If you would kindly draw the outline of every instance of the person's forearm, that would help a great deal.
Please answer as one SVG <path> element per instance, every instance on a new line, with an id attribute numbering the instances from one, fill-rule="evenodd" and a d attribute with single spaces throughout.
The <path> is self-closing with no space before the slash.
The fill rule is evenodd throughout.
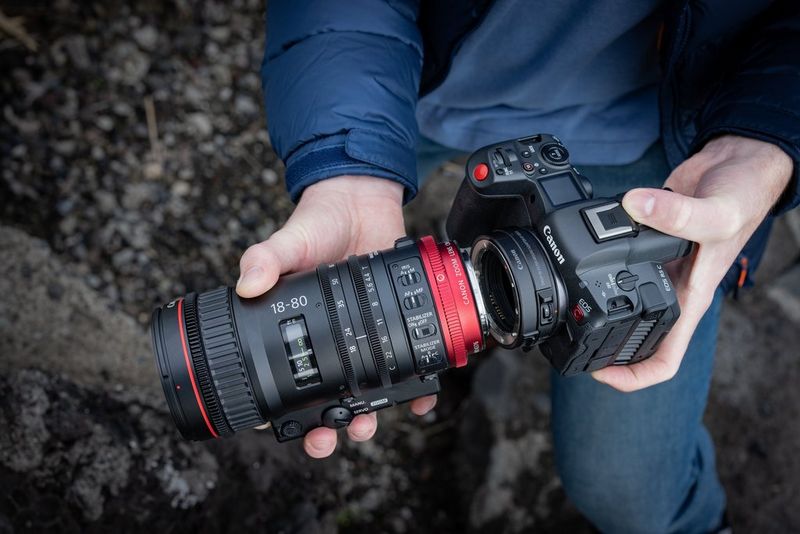
<path id="1" fill-rule="evenodd" d="M 267 19 L 268 29 L 262 77 L 268 126 L 274 149 L 286 164 L 287 188 L 294 202 L 312 184 L 340 175 L 368 175 L 394 181 L 404 186 L 406 199 L 412 198 L 417 192 L 416 159 L 417 128 L 415 111 L 422 60 L 421 36 L 413 16 L 417 11 L 410 0 L 400 0 L 394 3 L 353 0 L 346 2 L 310 0 L 300 9 L 291 2 L 269 2 Z M 396 9 L 406 1 L 411 9 Z"/>

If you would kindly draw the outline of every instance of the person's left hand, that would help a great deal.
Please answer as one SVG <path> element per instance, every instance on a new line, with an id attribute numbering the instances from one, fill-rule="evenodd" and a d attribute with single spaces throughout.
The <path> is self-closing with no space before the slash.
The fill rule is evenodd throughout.
<path id="1" fill-rule="evenodd" d="M 752 139 L 728 135 L 711 140 L 703 149 L 676 168 L 664 184 L 673 191 L 653 189 L 635 189 L 628 192 L 622 202 L 624 209 L 638 222 L 668 234 L 696 242 L 697 246 L 691 256 L 678 261 L 672 271 L 681 311 L 680 317 L 655 354 L 645 361 L 628 366 L 611 366 L 591 373 L 594 378 L 622 391 L 634 391 L 671 379 L 677 372 L 692 336 L 701 318 L 712 302 L 715 290 L 747 241 L 775 204 L 785 189 L 792 175 L 793 163 L 787 154 L 775 145 Z"/>

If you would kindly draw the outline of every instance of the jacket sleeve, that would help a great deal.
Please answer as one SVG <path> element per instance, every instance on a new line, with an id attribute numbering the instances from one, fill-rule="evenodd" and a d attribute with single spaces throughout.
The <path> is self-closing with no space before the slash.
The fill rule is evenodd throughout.
<path id="1" fill-rule="evenodd" d="M 772 213 L 780 213 L 800 204 L 800 86 L 800 3 L 796 0 L 779 0 L 767 9 L 754 24 L 736 71 L 723 83 L 707 102 L 698 122 L 698 134 L 693 144 L 692 152 L 699 150 L 710 138 L 727 133 L 754 138 L 775 144 L 782 148 L 794 161 L 794 175 L 786 191 Z"/>
<path id="2" fill-rule="evenodd" d="M 302 2 L 272 0 L 268 3 L 266 49 L 262 67 L 262 77 L 268 126 L 273 146 L 286 165 L 287 189 L 295 202 L 305 187 L 327 178 L 347 174 L 371 175 L 397 181 L 405 187 L 407 201 L 417 193 L 416 160 L 415 154 L 418 132 L 415 113 L 423 53 L 420 34 L 416 22 L 418 7 L 413 0 L 310 0 Z"/>

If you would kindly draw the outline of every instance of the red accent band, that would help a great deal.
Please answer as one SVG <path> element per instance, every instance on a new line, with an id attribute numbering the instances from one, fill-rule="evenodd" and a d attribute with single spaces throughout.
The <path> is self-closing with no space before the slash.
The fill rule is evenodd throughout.
<path id="1" fill-rule="evenodd" d="M 418 244 L 428 280 L 432 287 L 433 298 L 443 331 L 442 335 L 450 364 L 456 367 L 467 365 L 467 356 L 480 350 L 483 338 L 473 293 L 457 246 L 451 242 L 437 243 L 429 235 L 420 239 Z"/>
<path id="2" fill-rule="evenodd" d="M 178 304 L 177 312 L 180 336 L 184 359 L 190 379 L 196 401 L 202 416 L 209 431 L 214 438 L 219 437 L 211 424 L 207 415 L 198 390 L 189 357 L 186 341 L 185 327 L 183 321 L 183 299 L 179 299 Z"/>

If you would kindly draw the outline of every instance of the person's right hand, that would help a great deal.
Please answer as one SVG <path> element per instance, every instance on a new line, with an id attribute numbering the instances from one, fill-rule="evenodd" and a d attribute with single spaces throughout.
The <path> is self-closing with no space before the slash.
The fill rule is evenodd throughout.
<path id="1" fill-rule="evenodd" d="M 396 239 L 404 235 L 402 208 L 403 187 L 399 184 L 385 179 L 366 176 L 342 176 L 321 181 L 306 188 L 295 210 L 284 226 L 265 241 L 249 247 L 240 260 L 240 276 L 236 290 L 240 297 L 250 298 L 258 296 L 269 290 L 282 274 L 312 269 L 321 263 L 339 261 L 353 254 L 360 254 L 392 247 Z M 316 458 L 328 457 L 335 448 L 337 440 L 336 430 L 320 427 L 309 432 L 304 438 L 304 448 L 309 455 Z M 365 441 L 373 436 L 377 428 L 376 413 L 357 415 L 347 428 L 348 436 L 355 441 Z M 436 401 L 435 395 L 414 400 L 410 409 L 419 416 L 434 408 Z"/>

